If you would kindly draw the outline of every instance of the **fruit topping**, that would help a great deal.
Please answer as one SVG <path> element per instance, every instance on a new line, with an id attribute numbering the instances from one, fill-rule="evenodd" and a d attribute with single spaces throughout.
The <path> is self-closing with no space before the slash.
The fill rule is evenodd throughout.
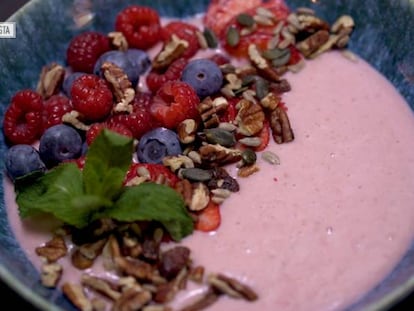
<path id="1" fill-rule="evenodd" d="M 67 49 L 66 56 L 68 65 L 75 71 L 83 72 L 88 73 L 92 73 L 95 63 L 100 56 L 104 53 L 110 50 L 110 42 L 108 38 L 104 34 L 97 32 L 89 31 L 91 32 L 83 32 L 76 36 L 71 40 Z"/>
<path id="2" fill-rule="evenodd" d="M 47 169 L 45 165 L 41 159 L 39 153 L 33 146 L 24 144 L 18 144 L 13 146 L 6 152 L 5 159 L 5 163 L 6 171 L 13 181 L 17 178 L 38 171 L 43 172 Z"/>
<path id="3" fill-rule="evenodd" d="M 161 28 L 159 15 L 157 11 L 149 7 L 136 5 L 131 5 L 118 13 L 115 24 L 116 31 L 123 33 L 130 47 L 133 48 L 147 50 L 156 44 L 161 39 Z"/>
<path id="4" fill-rule="evenodd" d="M 70 98 L 71 96 L 71 89 L 74 81 L 81 76 L 86 74 L 87 73 L 79 72 L 75 72 L 70 74 L 65 77 L 62 86 L 62 90 L 65 94 L 67 96 Z"/>
<path id="5" fill-rule="evenodd" d="M 189 62 L 183 70 L 181 79 L 193 87 L 197 94 L 201 99 L 214 94 L 219 91 L 222 86 L 223 82 L 223 76 L 220 68 L 214 61 L 207 59 L 197 59 Z"/>
<path id="6" fill-rule="evenodd" d="M 196 214 L 197 219 L 195 225 L 195 229 L 201 231 L 207 232 L 216 230 L 220 225 L 221 221 L 221 215 L 219 205 L 211 201 L 210 201 L 206 208 Z"/>
<path id="7" fill-rule="evenodd" d="M 42 116 L 43 106 L 42 97 L 37 92 L 30 90 L 20 90 L 12 97 L 11 102 L 5 113 L 3 124 L 3 130 L 7 140 L 13 144 L 32 144 L 38 137 L 40 135 L 43 128 L 42 123 Z"/>
<path id="8" fill-rule="evenodd" d="M 54 125 L 62 123 L 62 119 L 63 115 L 73 110 L 73 107 L 71 102 L 66 96 L 62 95 L 54 95 L 48 99 L 44 102 L 43 119 L 43 124 L 44 130 Z"/>
<path id="9" fill-rule="evenodd" d="M 94 75 L 83 75 L 74 81 L 72 87 L 71 91 L 72 103 L 75 110 L 81 113 L 83 118 L 89 121 L 98 121 L 103 119 L 109 115 L 113 106 L 113 95 L 106 81 Z"/>
<path id="10" fill-rule="evenodd" d="M 67 125 L 59 124 L 51 127 L 46 130 L 41 137 L 39 143 L 39 152 L 41 158 L 47 167 L 53 167 L 65 160 L 78 158 L 81 154 L 82 150 L 82 140 L 80 134 L 73 128 Z"/>
<path id="11" fill-rule="evenodd" d="M 164 84 L 158 91 L 153 100 L 150 110 L 153 117 L 163 126 L 170 129 L 173 129 L 177 127 L 179 123 L 186 119 L 194 119 L 198 118 L 198 113 L 197 106 L 200 101 L 194 89 L 187 83 L 180 81 L 172 81 Z"/>
<path id="12" fill-rule="evenodd" d="M 162 38 L 165 43 L 169 42 L 172 36 L 175 35 L 179 38 L 186 41 L 188 43 L 188 47 L 187 47 L 181 57 L 189 58 L 195 55 L 195 54 L 200 48 L 200 46 L 197 34 L 200 30 L 195 26 L 186 22 L 178 21 L 172 21 L 162 28 Z"/>
<path id="13" fill-rule="evenodd" d="M 161 127 L 152 130 L 143 135 L 140 140 L 136 150 L 137 156 L 139 161 L 143 163 L 156 163 L 161 164 L 164 157 L 173 155 L 177 155 L 182 153 L 182 151 L 178 137 L 175 131 L 165 128 Z"/>
<path id="14" fill-rule="evenodd" d="M 180 58 L 171 63 L 171 64 L 166 70 L 165 72 L 160 72 L 156 70 L 152 70 L 147 76 L 146 81 L 148 87 L 151 92 L 155 94 L 161 87 L 164 84 L 168 81 L 173 81 L 180 80 L 183 71 L 188 62 L 186 58 Z"/>
<path id="15" fill-rule="evenodd" d="M 124 135 L 128 137 L 133 137 L 132 133 L 127 126 L 121 123 L 114 123 L 116 122 L 108 123 L 105 122 L 101 123 L 96 123 L 92 124 L 86 133 L 86 141 L 87 145 L 90 145 L 93 141 L 101 132 L 104 128 L 106 128 L 115 132 L 119 134 Z"/>

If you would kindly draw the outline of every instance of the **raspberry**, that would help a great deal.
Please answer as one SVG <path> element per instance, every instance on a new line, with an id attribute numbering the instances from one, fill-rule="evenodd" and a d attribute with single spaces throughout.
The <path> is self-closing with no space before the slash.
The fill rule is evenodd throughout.
<path id="1" fill-rule="evenodd" d="M 187 41 L 189 45 L 186 49 L 181 57 L 190 58 L 195 55 L 200 48 L 199 39 L 198 41 L 197 32 L 199 30 L 197 27 L 188 23 L 177 21 L 172 21 L 162 28 L 162 38 L 164 42 L 170 41 L 172 35 L 174 34 L 181 39 Z"/>
<path id="2" fill-rule="evenodd" d="M 160 87 L 168 81 L 172 81 L 179 80 L 184 69 L 188 62 L 186 58 L 179 58 L 172 63 L 168 68 L 165 73 L 159 73 L 155 71 L 152 71 L 147 75 L 146 82 L 149 89 L 152 93 L 156 93 Z"/>
<path id="3" fill-rule="evenodd" d="M 62 95 L 54 95 L 48 99 L 44 102 L 43 119 L 43 128 L 44 130 L 54 125 L 62 123 L 62 117 L 64 114 L 73 110 L 73 107 L 70 101 L 66 96 Z"/>
<path id="4" fill-rule="evenodd" d="M 131 131 L 124 125 L 120 123 L 93 123 L 89 129 L 86 133 L 86 142 L 89 146 L 90 145 L 103 129 L 106 128 L 113 131 L 125 136 L 131 137 L 133 136 Z"/>
<path id="5" fill-rule="evenodd" d="M 14 95 L 11 100 L 11 103 L 6 110 L 3 123 L 3 129 L 5 136 L 11 144 L 31 144 L 42 134 L 42 116 L 43 104 L 42 97 L 37 92 L 30 90 L 21 90 Z"/>
<path id="6" fill-rule="evenodd" d="M 134 111 L 137 109 L 141 108 L 148 109 L 152 102 L 152 98 L 153 98 L 152 94 L 147 92 L 143 92 L 137 91 L 135 94 L 134 99 L 132 103 Z"/>
<path id="7" fill-rule="evenodd" d="M 225 55 L 220 53 L 215 53 L 210 57 L 210 61 L 211 60 L 217 64 L 219 66 L 224 65 L 230 63 L 230 59 Z"/>
<path id="8" fill-rule="evenodd" d="M 160 34 L 161 30 L 160 19 L 158 12 L 148 7 L 136 5 L 132 5 L 119 12 L 116 18 L 115 27 L 116 31 L 123 33 L 130 47 L 146 50 L 152 47 L 160 40 Z"/>
<path id="9" fill-rule="evenodd" d="M 152 117 L 147 108 L 136 107 L 132 113 L 128 114 L 118 114 L 111 117 L 108 121 L 109 124 L 119 123 L 123 125 L 131 131 L 133 137 L 139 139 L 147 132 L 155 127 L 155 123 Z"/>
<path id="10" fill-rule="evenodd" d="M 70 67 L 75 71 L 79 72 L 92 73 L 95 63 L 100 56 L 104 53 L 110 50 L 110 42 L 108 38 L 103 34 L 98 32 L 94 32 L 84 32 L 74 37 L 70 42 L 67 51 L 67 61 Z"/>
<path id="11" fill-rule="evenodd" d="M 163 85 L 158 91 L 150 108 L 150 112 L 155 119 L 160 122 L 162 126 L 173 130 L 179 123 L 188 118 L 193 119 L 198 119 L 199 116 L 197 106 L 200 101 L 194 89 L 186 83 L 181 81 L 170 81 Z"/>
<path id="12" fill-rule="evenodd" d="M 85 120 L 90 121 L 98 121 L 104 119 L 111 111 L 113 104 L 113 98 L 111 90 L 105 80 L 93 75 L 83 75 L 74 81 L 72 86 L 71 93 L 72 102 L 74 109 L 81 113 Z"/>

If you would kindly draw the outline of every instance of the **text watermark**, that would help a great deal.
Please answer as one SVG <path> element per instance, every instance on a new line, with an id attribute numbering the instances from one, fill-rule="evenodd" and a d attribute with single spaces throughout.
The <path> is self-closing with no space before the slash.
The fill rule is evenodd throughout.
<path id="1" fill-rule="evenodd" d="M 16 23 L 14 22 L 0 22 L 0 39 L 3 38 L 16 38 Z"/>

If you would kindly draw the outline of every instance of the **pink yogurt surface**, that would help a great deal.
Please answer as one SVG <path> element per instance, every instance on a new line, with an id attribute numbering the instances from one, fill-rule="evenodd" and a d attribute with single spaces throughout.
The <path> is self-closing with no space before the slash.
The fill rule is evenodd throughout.
<path id="1" fill-rule="evenodd" d="M 340 310 L 354 302 L 381 281 L 399 261 L 409 246 L 414 236 L 412 221 L 414 217 L 414 119 L 411 109 L 390 83 L 362 60 L 354 63 L 335 52 L 330 52 L 315 60 L 307 62 L 305 69 L 298 74 L 287 74 L 293 90 L 284 97 L 296 137 L 294 142 L 280 145 L 271 142 L 267 149 L 276 153 L 281 159 L 281 165 L 272 165 L 258 158 L 261 171 L 247 178 L 239 179 L 241 189 L 222 204 L 222 224 L 215 233 L 196 232 L 181 243 L 191 248 L 194 265 L 203 265 L 208 272 L 223 272 L 251 285 L 259 293 L 259 300 L 254 303 L 222 297 L 210 310 L 293 310 Z M 33 251 L 51 237 L 33 230 L 20 220 L 17 212 L 12 185 L 5 180 L 5 197 L 10 223 L 19 243 L 36 266 L 40 266 L 40 261 Z M 196 289 L 180 294 L 173 306 L 179 306 L 200 293 L 203 289 Z M 82 273 L 73 269 L 67 261 L 61 260 L 65 267 L 63 280 L 75 280 Z M 234 168 L 231 173 L 236 176 Z"/>

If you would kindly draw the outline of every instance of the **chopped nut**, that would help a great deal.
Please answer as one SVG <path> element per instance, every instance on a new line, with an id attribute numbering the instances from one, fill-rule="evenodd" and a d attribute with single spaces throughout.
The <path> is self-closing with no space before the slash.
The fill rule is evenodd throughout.
<path id="1" fill-rule="evenodd" d="M 139 291 L 133 288 L 130 288 L 122 293 L 121 297 L 115 301 L 112 310 L 115 311 L 133 311 L 140 310 L 144 306 L 149 303 L 152 297 L 151 293 L 147 290 L 143 290 Z"/>
<path id="2" fill-rule="evenodd" d="M 90 126 L 85 124 L 81 121 L 78 119 L 82 116 L 81 115 L 78 111 L 74 110 L 64 114 L 62 117 L 62 122 L 65 123 L 71 124 L 74 127 L 80 130 L 86 131 L 89 130 Z"/>
<path id="3" fill-rule="evenodd" d="M 180 39 L 177 35 L 173 34 L 170 41 L 166 44 L 160 52 L 154 59 L 152 66 L 153 69 L 158 70 L 164 69 L 181 56 L 187 48 L 188 48 L 189 44 L 186 40 Z"/>
<path id="4" fill-rule="evenodd" d="M 43 246 L 39 247 L 36 248 L 35 251 L 38 256 L 45 257 L 48 261 L 49 262 L 54 262 L 63 257 L 66 256 L 68 250 L 64 239 L 60 236 L 55 236 Z"/>
<path id="5" fill-rule="evenodd" d="M 121 51 L 126 51 L 128 48 L 128 43 L 125 37 L 122 32 L 110 32 L 109 34 L 108 32 L 108 37 L 111 41 L 112 45 L 117 49 Z"/>
<path id="6" fill-rule="evenodd" d="M 227 109 L 228 105 L 228 101 L 223 97 L 218 97 L 213 100 L 209 97 L 206 97 L 198 106 L 197 108 L 199 112 L 205 127 L 206 128 L 216 127 L 220 122 L 218 117 L 218 113 Z"/>
<path id="7" fill-rule="evenodd" d="M 96 241 L 98 242 L 89 243 L 82 245 L 76 249 L 73 253 L 71 258 L 72 260 L 72 264 L 77 268 L 83 270 L 88 268 L 92 266 L 95 260 L 101 253 L 106 243 L 107 238 Z"/>
<path id="8" fill-rule="evenodd" d="M 168 283 L 162 284 L 157 287 L 157 290 L 154 297 L 154 301 L 158 303 L 162 303 L 164 304 L 173 300 L 178 290 L 173 281 Z"/>
<path id="9" fill-rule="evenodd" d="M 226 189 L 232 192 L 237 192 L 240 188 L 238 183 L 237 180 L 230 176 L 229 174 L 224 168 L 220 167 L 216 167 L 210 170 L 212 174 L 212 178 L 208 183 L 208 184 L 209 189 L 215 189 L 217 188 Z"/>
<path id="10" fill-rule="evenodd" d="M 140 280 L 151 280 L 154 273 L 153 267 L 148 263 L 144 261 L 138 259 L 125 257 L 116 257 L 114 260 L 117 267 L 120 271 L 126 275 L 133 276 Z"/>
<path id="11" fill-rule="evenodd" d="M 250 59 L 255 66 L 256 67 L 259 69 L 265 69 L 269 67 L 269 65 L 266 59 L 263 57 L 255 44 L 250 44 L 248 47 L 248 54 Z"/>
<path id="12" fill-rule="evenodd" d="M 195 163 L 200 164 L 202 163 L 201 157 L 199 153 L 193 150 L 194 151 L 190 151 L 187 156 Z"/>
<path id="13" fill-rule="evenodd" d="M 272 131 L 272 135 L 275 142 L 279 144 L 289 142 L 294 140 L 294 134 L 292 128 L 291 128 L 289 119 L 285 110 L 279 107 L 273 110 L 270 116 L 270 126 Z"/>
<path id="14" fill-rule="evenodd" d="M 181 143 L 185 144 L 189 144 L 193 142 L 194 142 L 195 139 L 198 126 L 197 122 L 193 119 L 186 119 L 180 123 L 177 127 L 177 134 L 179 139 Z"/>
<path id="15" fill-rule="evenodd" d="M 238 132 L 246 136 L 251 136 L 256 134 L 260 132 L 263 127 L 264 123 L 265 117 L 264 113 L 260 105 L 258 105 L 244 99 L 242 99 L 239 103 L 240 108 L 236 117 L 236 121 L 238 125 Z"/>
<path id="16" fill-rule="evenodd" d="M 55 288 L 60 279 L 62 275 L 63 269 L 62 265 L 61 265 L 57 263 L 47 263 L 42 265 L 41 270 L 41 279 L 42 285 L 49 288 Z"/>
<path id="17" fill-rule="evenodd" d="M 207 144 L 200 147 L 199 151 L 201 158 L 203 162 L 212 166 L 215 166 L 223 164 L 231 163 L 235 163 L 241 159 L 241 151 L 237 149 L 228 148 L 218 145 Z"/>
<path id="18" fill-rule="evenodd" d="M 322 46 L 329 40 L 329 32 L 325 30 L 319 30 L 313 34 L 297 44 L 296 46 L 301 52 L 305 57 L 308 57 L 316 51 Z"/>
<path id="19" fill-rule="evenodd" d="M 82 285 L 86 286 L 99 293 L 113 300 L 117 300 L 121 295 L 119 291 L 115 289 L 116 285 L 104 279 L 88 275 L 89 274 L 83 274 L 81 278 L 81 281 Z"/>
<path id="20" fill-rule="evenodd" d="M 180 193 L 183 198 L 185 203 L 186 203 L 186 207 L 190 205 L 192 200 L 192 196 L 193 190 L 192 185 L 188 179 L 182 179 L 176 183 L 175 190 L 179 193 Z"/>
<path id="21" fill-rule="evenodd" d="M 269 92 L 265 97 L 261 99 L 260 103 L 263 108 L 271 110 L 275 110 L 278 105 L 280 104 L 281 98 L 272 92 Z"/>
<path id="22" fill-rule="evenodd" d="M 65 295 L 72 303 L 74 305 L 80 310 L 83 311 L 93 311 L 92 303 L 91 302 L 86 296 L 81 285 L 69 283 L 65 283 L 62 287 L 62 290 Z"/>
<path id="23" fill-rule="evenodd" d="M 174 172 L 178 171 L 181 168 L 192 168 L 194 167 L 194 163 L 192 159 L 187 156 L 182 155 L 178 155 L 176 156 L 167 156 L 163 158 L 163 165 L 170 168 L 171 171 Z"/>
<path id="24" fill-rule="evenodd" d="M 251 164 L 253 165 L 244 166 L 239 168 L 238 172 L 238 176 L 241 177 L 247 177 L 259 171 L 261 169 L 255 164 Z"/>
<path id="25" fill-rule="evenodd" d="M 209 190 L 205 184 L 200 182 L 198 182 L 193 184 L 193 189 L 191 201 L 189 205 L 189 209 L 192 211 L 199 211 L 204 209 L 208 204 L 210 199 Z"/>
<path id="26" fill-rule="evenodd" d="M 115 269 L 115 265 L 114 258 L 119 257 L 121 256 L 120 247 L 118 242 L 116 238 L 112 235 L 108 238 L 108 240 L 106 244 L 103 249 L 102 256 L 103 254 L 103 261 L 104 259 L 103 265 L 106 270 L 113 270 Z"/>
<path id="27" fill-rule="evenodd" d="M 110 62 L 104 62 L 101 67 L 104 76 L 111 86 L 112 90 L 117 101 L 117 105 L 113 108 L 115 112 L 132 112 L 132 105 L 130 104 L 133 100 L 135 95 L 135 91 L 132 86 L 131 82 L 128 77 L 122 69 L 116 65 Z"/>
<path id="28" fill-rule="evenodd" d="M 229 83 L 229 88 L 232 90 L 237 90 L 241 88 L 242 86 L 242 81 L 236 74 L 230 73 L 226 75 L 225 78 Z"/>
<path id="29" fill-rule="evenodd" d="M 55 63 L 50 63 L 52 64 L 47 65 L 42 68 L 39 80 L 37 86 L 37 92 L 45 99 L 47 99 L 53 95 L 58 93 L 64 79 L 65 74 L 65 70 L 62 66 Z"/>
<path id="30" fill-rule="evenodd" d="M 339 34 L 344 30 L 350 30 L 352 31 L 355 25 L 355 23 L 352 17 L 348 15 L 343 15 L 337 19 L 331 27 L 331 32 L 335 34 Z"/>
<path id="31" fill-rule="evenodd" d="M 187 247 L 181 246 L 176 246 L 162 253 L 161 258 L 159 269 L 161 275 L 165 277 L 170 280 L 177 276 L 180 271 L 185 267 L 186 267 L 190 259 L 190 251 Z"/>
<path id="32" fill-rule="evenodd" d="M 309 33 L 313 33 L 319 30 L 325 30 L 329 31 L 330 27 L 328 23 L 320 18 L 313 15 L 305 14 L 298 14 L 297 17 L 301 25 L 301 30 L 306 32 Z"/>
<path id="33" fill-rule="evenodd" d="M 190 269 L 189 274 L 189 279 L 197 283 L 202 283 L 204 276 L 205 268 L 202 266 L 198 266 Z"/>
<path id="34" fill-rule="evenodd" d="M 222 274 L 213 274 L 208 277 L 208 282 L 215 288 L 223 293 L 235 298 L 243 298 L 249 301 L 254 301 L 258 299 L 258 296 L 251 288 L 244 284 L 233 278 L 228 277 Z"/>
<path id="35" fill-rule="evenodd" d="M 206 292 L 199 298 L 196 301 L 189 305 L 181 309 L 181 311 L 199 311 L 203 310 L 212 305 L 218 300 L 218 296 L 216 292 L 211 288 L 209 288 L 207 292 Z"/>

